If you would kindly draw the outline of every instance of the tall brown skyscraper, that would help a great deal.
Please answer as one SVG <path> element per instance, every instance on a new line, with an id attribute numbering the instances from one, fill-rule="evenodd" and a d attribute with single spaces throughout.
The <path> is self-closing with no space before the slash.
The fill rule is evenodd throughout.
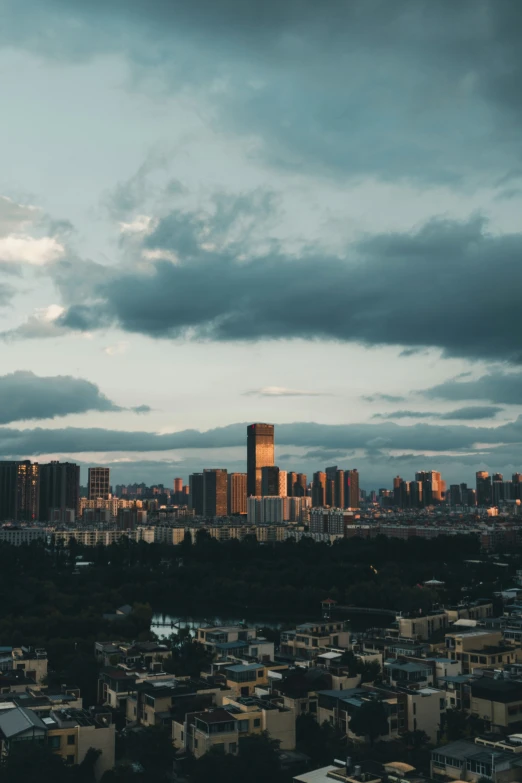
<path id="1" fill-rule="evenodd" d="M 344 477 L 345 481 L 344 502 L 346 508 L 359 508 L 360 503 L 359 498 L 359 475 L 357 469 L 352 469 L 345 472 Z M 395 488 L 395 482 L 394 484 L 394 490 Z"/>
<path id="2" fill-rule="evenodd" d="M 226 516 L 228 511 L 228 490 L 227 469 L 204 469 L 203 474 L 203 495 L 204 515 L 208 517 L 215 517 Z"/>
<path id="3" fill-rule="evenodd" d="M 243 514 L 247 513 L 247 473 L 230 473 L 228 476 L 228 514 L 232 515 Z"/>
<path id="4" fill-rule="evenodd" d="M 175 493 L 182 493 L 183 489 L 183 479 L 181 478 L 174 478 L 173 483 L 173 488 Z"/>
<path id="5" fill-rule="evenodd" d="M 105 467 L 93 467 L 88 469 L 88 500 L 95 500 L 99 498 L 106 500 L 109 500 L 110 488 L 110 469 Z"/>
<path id="6" fill-rule="evenodd" d="M 261 496 L 261 473 L 262 467 L 274 466 L 274 425 L 261 423 L 257 423 L 247 426 L 247 496 Z"/>

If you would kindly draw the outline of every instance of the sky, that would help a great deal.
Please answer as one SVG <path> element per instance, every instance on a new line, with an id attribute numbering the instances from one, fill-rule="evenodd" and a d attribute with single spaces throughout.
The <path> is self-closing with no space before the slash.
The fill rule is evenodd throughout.
<path id="1" fill-rule="evenodd" d="M 411 480 L 416 470 L 438 469 L 449 483 L 473 480 L 478 469 L 510 474 L 522 469 L 522 349 L 520 345 L 522 270 L 522 97 L 522 5 L 513 0 L 124 0 L 2 0 L 0 24 L 0 459 L 77 460 L 85 483 L 87 465 L 110 465 L 113 484 L 141 481 L 171 485 L 172 479 L 208 467 L 246 470 L 246 424 L 257 421 L 276 424 L 276 458 L 280 468 L 312 473 L 330 464 L 359 469 L 362 488 L 390 487 L 395 474 Z"/>

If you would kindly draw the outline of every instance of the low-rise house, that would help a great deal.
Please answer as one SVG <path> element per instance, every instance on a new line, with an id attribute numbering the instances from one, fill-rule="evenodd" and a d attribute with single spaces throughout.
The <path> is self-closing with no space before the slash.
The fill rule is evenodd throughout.
<path id="1" fill-rule="evenodd" d="M 155 641 L 135 642 L 112 641 L 108 642 L 95 642 L 95 656 L 98 662 L 105 666 L 114 666 L 118 664 L 124 664 L 129 667 L 139 666 L 158 671 L 162 670 L 162 661 L 170 657 L 171 651 L 167 645 Z M 122 612 L 120 616 L 124 617 L 126 615 Z M 123 610 L 127 607 L 120 607 Z"/>
<path id="2" fill-rule="evenodd" d="M 447 627 L 450 623 L 447 613 L 443 609 L 437 612 L 402 615 L 397 616 L 398 627 L 400 636 L 416 640 L 428 640 L 435 632 Z"/>
<path id="3" fill-rule="evenodd" d="M 428 662 L 413 661 L 408 659 L 400 658 L 402 659 L 389 659 L 384 662 L 383 673 L 388 683 L 394 686 L 398 685 L 407 686 L 415 685 L 422 686 L 433 685 L 434 681 L 433 669 Z"/>
<path id="4" fill-rule="evenodd" d="M 427 734 L 431 742 L 435 742 L 439 739 L 442 719 L 446 709 L 445 692 L 431 687 L 412 688 L 402 687 L 392 688 L 364 685 L 360 687 L 345 691 L 318 691 L 318 723 L 327 722 L 340 728 L 349 739 L 361 739 L 350 730 L 350 721 L 354 714 L 369 700 L 381 700 L 387 716 L 388 732 L 379 739 L 384 740 L 396 739 L 406 732 L 423 731 Z"/>
<path id="5" fill-rule="evenodd" d="M 305 623 L 300 625 L 294 630 L 281 632 L 280 656 L 301 660 L 314 661 L 320 653 L 326 652 L 332 648 L 344 650 L 351 649 L 351 635 L 347 628 L 347 624 L 342 621 L 323 621 L 316 623 Z"/>
<path id="6" fill-rule="evenodd" d="M 491 728 L 514 731 L 522 728 L 522 682 L 514 680 L 494 677 L 482 676 L 470 682 L 471 699 L 470 710 L 472 714 L 488 722 Z"/>
<path id="7" fill-rule="evenodd" d="M 236 664 L 228 664 L 223 667 L 222 673 L 226 681 L 226 686 L 230 689 L 238 696 L 251 696 L 255 694 L 255 689 L 259 687 L 265 687 L 269 685 L 272 673 L 286 670 L 286 666 L 278 664 L 273 664 L 269 665 L 265 664 L 251 663 L 247 664 L 241 663 Z"/>
<path id="8" fill-rule="evenodd" d="M 235 625 L 231 626 L 204 626 L 197 629 L 196 634 L 196 640 L 203 645 L 210 652 L 214 652 L 216 644 L 235 642 L 246 642 L 255 640 L 257 636 L 257 629 L 243 626 L 244 625 Z"/>
<path id="9" fill-rule="evenodd" d="M 198 758 L 212 749 L 219 749 L 227 753 L 236 754 L 238 750 L 240 737 L 267 731 L 273 739 L 280 740 L 280 748 L 290 750 L 295 747 L 295 717 L 292 711 L 266 700 L 251 697 L 225 698 L 221 708 L 186 714 L 183 721 L 173 721 L 172 728 L 174 745 L 179 749 L 192 752 Z"/>
<path id="10" fill-rule="evenodd" d="M 488 778 L 494 783 L 508 783 L 522 780 L 522 745 L 518 736 L 503 738 L 497 735 L 483 737 L 476 737 L 474 741 L 470 740 L 461 740 L 439 747 L 432 751 L 431 758 L 431 777 L 435 779 L 440 778 L 453 780 L 478 782 L 481 778 Z"/>
<path id="11" fill-rule="evenodd" d="M 171 674 L 170 679 L 152 682 L 147 680 L 136 685 L 134 690 L 129 693 L 126 700 L 126 719 L 128 725 L 171 725 L 173 713 L 183 709 L 183 705 L 193 705 L 196 700 L 200 709 L 222 704 L 224 696 L 230 693 L 229 689 L 219 684 L 212 679 L 174 678 Z"/>
<path id="12" fill-rule="evenodd" d="M 115 731 L 110 714 L 73 709 L 51 711 L 43 718 L 39 717 L 35 711 L 15 705 L 11 707 L 5 705 L 0 711 L 0 757 L 8 756 L 20 743 L 24 743 L 23 748 L 29 742 L 48 746 L 68 764 L 81 764 L 90 748 L 101 751 L 95 765 L 95 776 L 98 781 L 105 771 L 113 767 L 115 758 Z"/>
<path id="13" fill-rule="evenodd" d="M 454 632 L 445 634 L 445 641 L 446 653 L 450 659 L 460 661 L 462 665 L 462 673 L 472 672 L 476 669 L 504 666 L 514 662 L 518 659 L 518 648 L 502 643 L 502 631 L 477 630 L 473 629 L 466 633 L 462 632 Z"/>
<path id="14" fill-rule="evenodd" d="M 5 674 L 14 671 L 23 672 L 27 678 L 38 684 L 42 683 L 45 679 L 47 675 L 47 652 L 43 649 L 24 646 L 16 647 L 4 646 L 0 648 L 0 672 Z"/>
<path id="15" fill-rule="evenodd" d="M 472 674 L 458 675 L 438 678 L 438 687 L 445 691 L 446 697 L 446 709 L 469 710 L 471 703 L 471 694 L 470 683 L 473 678 Z"/>

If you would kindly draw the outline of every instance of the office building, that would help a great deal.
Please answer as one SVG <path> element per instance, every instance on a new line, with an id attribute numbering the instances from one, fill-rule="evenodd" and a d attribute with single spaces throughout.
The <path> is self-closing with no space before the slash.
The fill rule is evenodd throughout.
<path id="1" fill-rule="evenodd" d="M 26 461 L 0 461 L 0 521 L 33 521 L 38 519 L 39 515 L 39 464 Z"/>
<path id="2" fill-rule="evenodd" d="M 441 503 L 445 498 L 446 483 L 441 478 L 440 472 L 433 471 L 420 471 L 415 474 L 415 481 L 422 483 L 422 506 L 428 506 L 435 505 Z"/>
<path id="3" fill-rule="evenodd" d="M 344 490 L 344 495 L 345 507 L 350 508 L 359 508 L 360 503 L 359 498 L 359 475 L 357 469 L 352 469 L 344 472 L 344 478 L 345 485 Z"/>
<path id="4" fill-rule="evenodd" d="M 110 469 L 105 467 L 93 467 L 88 469 L 88 498 L 95 501 L 98 497 L 108 501 L 110 493 Z"/>
<path id="5" fill-rule="evenodd" d="M 492 493 L 491 478 L 487 471 L 478 471 L 476 474 L 476 486 L 477 506 L 488 506 L 492 504 Z"/>
<path id="6" fill-rule="evenodd" d="M 303 497 L 307 495 L 307 478 L 306 474 L 293 472 L 287 472 L 287 491 L 286 493 L 288 497 Z"/>
<path id="7" fill-rule="evenodd" d="M 247 513 L 247 473 L 230 473 L 228 476 L 228 515 L 243 515 Z"/>
<path id="8" fill-rule="evenodd" d="M 274 425 L 261 423 L 257 423 L 247 426 L 247 495 L 261 496 L 262 467 L 274 466 Z"/>
<path id="9" fill-rule="evenodd" d="M 325 472 L 317 472 L 313 474 L 312 487 L 312 507 L 324 507 L 326 504 L 326 482 L 327 480 Z"/>
<path id="10" fill-rule="evenodd" d="M 326 467 L 326 505 L 337 508 L 345 508 L 345 488 L 344 471 L 337 468 L 337 466 Z"/>
<path id="11" fill-rule="evenodd" d="M 281 470 L 276 466 L 269 466 L 261 468 L 261 496 L 276 496 L 287 497 L 287 472 Z"/>
<path id="12" fill-rule="evenodd" d="M 183 489 L 183 479 L 181 478 L 174 478 L 173 483 L 173 488 L 175 493 L 182 493 Z"/>
<path id="13" fill-rule="evenodd" d="M 228 512 L 228 477 L 227 470 L 223 469 L 205 469 L 203 472 L 203 497 L 204 515 L 208 517 L 215 517 L 226 516 Z"/>
<path id="14" fill-rule="evenodd" d="M 190 475 L 189 480 L 189 507 L 194 510 L 196 516 L 204 516 L 204 505 L 203 482 L 203 473 L 195 473 Z"/>
<path id="15" fill-rule="evenodd" d="M 78 465 L 73 463 L 53 461 L 49 463 L 40 465 L 40 480 L 39 517 L 41 521 L 65 522 L 71 520 L 71 511 L 73 521 L 79 513 L 79 497 L 80 469 Z"/>

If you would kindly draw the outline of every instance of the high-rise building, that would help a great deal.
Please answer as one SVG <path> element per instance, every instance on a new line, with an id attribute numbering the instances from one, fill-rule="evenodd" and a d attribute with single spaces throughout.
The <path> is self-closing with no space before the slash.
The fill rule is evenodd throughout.
<path id="1" fill-rule="evenodd" d="M 352 469 L 344 472 L 344 507 L 349 508 L 359 508 L 360 503 L 359 494 L 359 475 L 357 469 Z"/>
<path id="2" fill-rule="evenodd" d="M 204 515 L 208 517 L 214 517 L 227 516 L 228 510 L 228 475 L 226 469 L 205 469 L 203 472 L 203 495 Z"/>
<path id="3" fill-rule="evenodd" d="M 478 471 L 476 474 L 476 486 L 477 506 L 489 506 L 492 502 L 492 493 L 491 478 L 487 471 Z"/>
<path id="4" fill-rule="evenodd" d="M 297 480 L 294 489 L 294 497 L 307 497 L 307 475 L 303 473 L 297 473 Z"/>
<path id="5" fill-rule="evenodd" d="M 313 474 L 312 487 L 312 507 L 322 507 L 326 506 L 326 484 L 327 482 L 326 473 L 320 471 Z"/>
<path id="6" fill-rule="evenodd" d="M 230 473 L 228 476 L 228 515 L 243 515 L 247 513 L 247 473 Z"/>
<path id="7" fill-rule="evenodd" d="M 79 499 L 80 467 L 74 463 L 62 463 L 57 460 L 50 463 L 40 465 L 39 514 L 40 520 L 45 521 L 57 520 L 64 521 L 71 519 L 75 519 L 79 514 Z"/>
<path id="8" fill-rule="evenodd" d="M 446 486 L 445 482 L 441 478 L 441 474 L 437 471 L 420 471 L 415 474 L 415 480 L 422 483 L 422 506 L 429 506 L 441 503 L 444 499 Z"/>
<path id="9" fill-rule="evenodd" d="M 204 516 L 204 504 L 203 481 L 203 473 L 194 473 L 189 476 L 189 505 L 191 509 L 193 509 L 196 516 Z"/>
<path id="10" fill-rule="evenodd" d="M 345 494 L 344 471 L 335 466 L 326 467 L 326 502 L 328 506 L 342 509 L 345 505 Z"/>
<path id="11" fill-rule="evenodd" d="M 93 467 L 88 469 L 88 496 L 89 500 L 95 500 L 98 498 L 105 500 L 109 500 L 110 490 L 110 469 L 105 467 Z"/>
<path id="12" fill-rule="evenodd" d="M 279 469 L 277 466 L 266 466 L 261 469 L 261 496 L 274 496 L 287 497 L 287 472 Z"/>
<path id="13" fill-rule="evenodd" d="M 306 474 L 293 472 L 288 472 L 287 477 L 287 497 L 305 497 L 307 494 L 307 478 Z"/>
<path id="14" fill-rule="evenodd" d="M 274 466 L 274 425 L 261 423 L 257 423 L 247 426 L 247 496 L 261 496 L 261 475 L 262 467 Z"/>
<path id="15" fill-rule="evenodd" d="M 182 493 L 183 489 L 183 479 L 181 478 L 174 478 L 173 483 L 173 489 L 175 493 Z"/>
<path id="16" fill-rule="evenodd" d="M 34 521 L 39 519 L 39 464 L 26 461 L 6 461 L 0 462 L 0 521 Z"/>
<path id="17" fill-rule="evenodd" d="M 512 486 L 511 490 L 512 494 L 512 500 L 522 500 L 522 473 L 516 473 L 512 475 Z"/>

